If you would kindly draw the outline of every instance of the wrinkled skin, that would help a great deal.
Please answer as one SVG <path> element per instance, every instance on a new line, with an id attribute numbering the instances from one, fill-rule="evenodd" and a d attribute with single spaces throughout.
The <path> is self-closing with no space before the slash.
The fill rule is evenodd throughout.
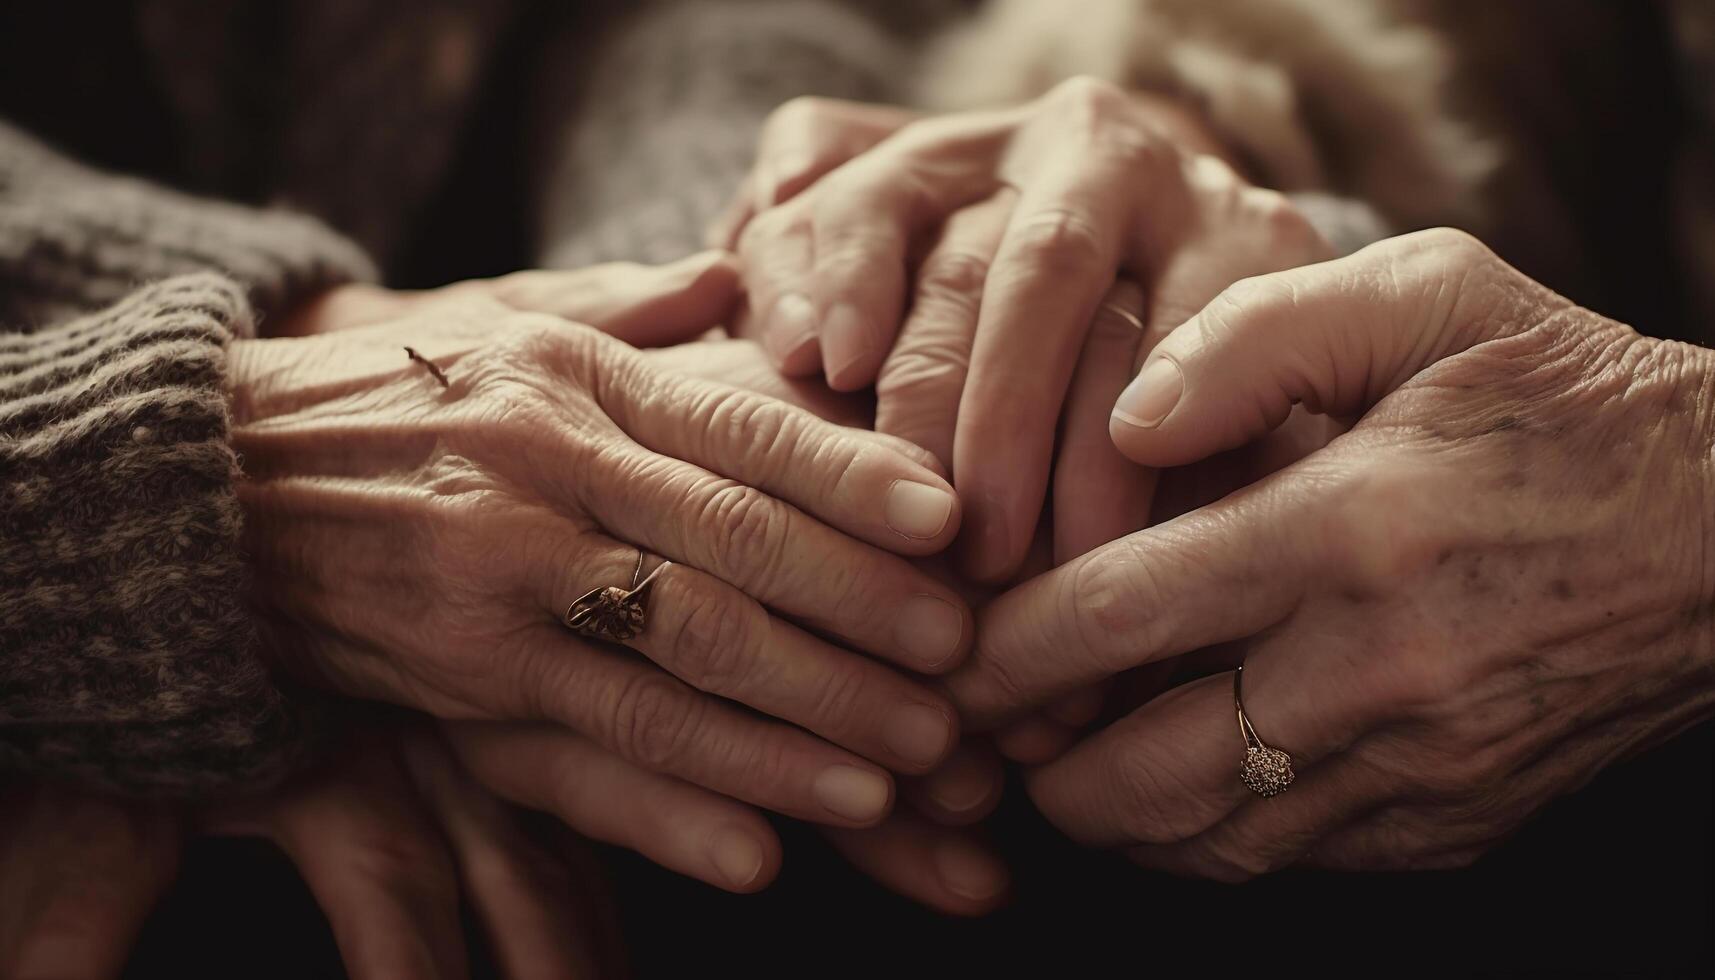
<path id="1" fill-rule="evenodd" d="M 1046 815 L 1078 841 L 1123 848 L 1142 865 L 1235 880 L 1296 863 L 1355 869 L 1461 866 L 1515 830 L 1547 801 L 1579 787 L 1606 766 L 1708 717 L 1715 702 L 1710 491 L 1712 355 L 1702 349 L 1650 339 L 1571 304 L 1517 273 L 1468 236 L 1442 230 L 1394 239 L 1340 261 L 1240 282 L 1162 342 L 1115 412 L 1113 440 L 1134 461 L 1172 467 L 1244 444 L 1283 421 L 1295 405 L 1359 420 L 1350 432 L 1291 466 L 1217 502 L 1094 551 L 1016 589 L 982 611 L 977 654 L 947 684 L 971 727 L 988 728 L 1073 688 L 1133 667 L 1197 652 L 1230 666 L 1243 658 L 1246 708 L 1262 738 L 1296 759 L 1298 781 L 1276 799 L 1255 799 L 1238 779 L 1241 742 L 1226 672 L 1170 690 L 1028 775 L 1029 792 Z"/>
<path id="2" fill-rule="evenodd" d="M 1019 107 L 915 119 L 872 106 L 823 101 L 790 102 L 766 125 L 752 178 L 748 219 L 733 236 L 743 258 L 751 318 L 744 330 L 759 337 L 789 375 L 821 370 L 835 389 L 877 388 L 877 430 L 907 438 L 949 465 L 966 512 L 958 548 L 962 572 L 983 582 L 1004 583 L 1022 568 L 1052 481 L 1052 531 L 1057 561 L 1143 527 L 1154 475 L 1120 458 L 1102 436 L 1110 405 L 1154 343 L 1237 279 L 1326 259 L 1330 248 L 1282 195 L 1250 185 L 1220 154 L 1220 147 L 1192 114 L 1170 102 L 1083 77 Z M 1103 313 L 1108 302 L 1126 309 L 1133 321 Z M 1129 294 L 1117 301 L 1109 293 L 1118 275 Z"/>
<path id="3" fill-rule="evenodd" d="M 708 256 L 656 272 L 618 267 L 618 287 L 579 290 L 576 274 L 534 273 L 397 300 L 363 294 L 318 305 L 294 338 L 239 343 L 233 351 L 234 444 L 243 457 L 247 539 L 274 659 L 292 674 L 350 696 L 391 701 L 448 719 L 555 723 L 639 766 L 757 806 L 819 822 L 866 827 L 892 807 L 892 771 L 929 772 L 956 742 L 956 725 L 944 697 L 879 661 L 930 671 L 950 669 L 970 645 L 970 615 L 957 593 L 900 558 L 937 551 L 957 530 L 957 501 L 920 452 L 749 392 L 654 370 L 633 347 L 557 315 L 576 303 L 551 304 L 558 275 L 578 302 L 607 301 L 602 316 L 664 330 L 670 317 L 627 315 L 667 303 L 682 322 L 703 330 L 732 305 L 735 277 L 729 260 Z M 571 601 L 593 587 L 629 583 L 639 548 L 672 561 L 650 588 L 648 625 L 625 654 L 573 635 L 556 622 Z M 401 350 L 409 344 L 449 377 L 445 388 Z M 764 851 L 774 845 L 755 813 L 747 823 Z M 612 300 L 641 282 L 634 304 Z M 790 724 L 742 712 L 730 700 Z"/>
<path id="4" fill-rule="evenodd" d="M 789 375 L 823 370 L 835 388 L 876 385 L 875 429 L 913 441 L 949 464 L 968 516 L 957 549 L 963 571 L 993 585 L 1015 579 L 1046 534 L 1051 561 L 1061 563 L 1149 525 L 1151 516 L 1212 498 L 1326 443 L 1331 427 L 1303 413 L 1238 456 L 1169 474 L 1164 500 L 1156 501 L 1159 474 L 1120 455 L 1106 434 L 1113 402 L 1155 345 L 1236 279 L 1326 259 L 1331 249 L 1285 197 L 1245 181 L 1196 113 L 1173 101 L 1082 77 L 1016 109 L 922 118 L 888 107 L 809 97 L 776 109 L 762 129 L 755 167 L 711 240 L 743 252 L 750 315 L 740 319 L 739 332 L 757 337 Z M 1003 754 L 1037 764 L 1057 755 L 1103 706 L 1104 685 L 1073 692 L 995 735 Z M 1129 678 L 1137 696 L 1153 693 L 1168 676 L 1166 664 Z M 838 307 L 860 311 L 855 321 L 833 322 Z"/>

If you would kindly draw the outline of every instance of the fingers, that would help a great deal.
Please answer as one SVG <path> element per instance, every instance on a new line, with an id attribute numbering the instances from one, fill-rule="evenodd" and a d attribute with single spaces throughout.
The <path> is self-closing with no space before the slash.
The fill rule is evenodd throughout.
<path id="1" fill-rule="evenodd" d="M 917 270 L 912 303 L 896 343 L 883 363 L 876 384 L 876 430 L 902 437 L 927 450 L 950 467 L 960 400 L 968 370 L 986 276 L 1016 199 L 1016 193 L 1006 187 L 984 202 L 963 209 L 950 218 L 937 241 Z"/>
<path id="2" fill-rule="evenodd" d="M 465 901 L 481 921 L 502 976 L 516 978 L 599 977 L 600 937 L 591 934 L 596 925 L 584 915 L 565 864 L 527 838 L 505 806 L 465 774 L 432 732 L 414 727 L 401 733 L 401 754 L 418 791 L 439 825 L 455 859 Z"/>
<path id="3" fill-rule="evenodd" d="M 1235 883 L 1295 865 L 1323 838 L 1359 819 L 1383 798 L 1387 785 L 1346 754 L 1322 761 L 1296 779 L 1286 792 L 1268 799 L 1250 798 L 1206 830 L 1176 843 L 1138 845 L 1127 850 L 1130 857 L 1143 866 L 1185 876 L 1205 877 Z"/>
<path id="4" fill-rule="evenodd" d="M 171 883 L 178 865 L 179 837 L 177 822 L 163 804 L 105 799 L 43 784 L 17 788 L 1 796 L 0 817 L 0 975 L 19 980 L 95 980 L 120 976 L 137 935 L 157 900 Z"/>
<path id="5" fill-rule="evenodd" d="M 776 812 L 823 824 L 866 826 L 879 821 L 893 805 L 893 782 L 882 768 L 796 728 L 759 718 L 697 691 L 629 653 L 613 653 L 576 639 L 559 627 L 550 626 L 534 641 L 520 670 L 518 703 L 504 706 L 506 716 L 551 719 L 584 734 L 638 767 L 680 779 Z"/>
<path id="6" fill-rule="evenodd" d="M 959 504 L 950 486 L 931 470 L 870 435 L 830 424 L 803 410 L 757 394 L 702 381 L 648 373 L 637 360 L 636 369 L 602 391 L 603 406 L 616 424 L 637 442 L 658 453 L 702 467 L 797 506 L 839 531 L 902 554 L 932 554 L 944 548 L 958 531 Z"/>
<path id="7" fill-rule="evenodd" d="M 520 805 L 553 814 L 581 835 L 633 850 L 666 868 L 733 892 L 754 892 L 767 886 L 777 874 L 782 858 L 777 834 L 755 809 L 729 798 L 664 775 L 638 768 L 585 738 L 552 725 L 457 723 L 443 726 L 449 745 L 472 774 L 492 791 Z"/>
<path id="8" fill-rule="evenodd" d="M 794 724 L 900 772 L 926 772 L 940 762 L 957 738 L 954 712 L 944 698 L 874 661 L 839 649 L 768 613 L 751 598 L 714 577 L 676 563 L 649 573 L 648 620 L 642 631 L 625 642 L 692 686 Z M 600 584 L 587 577 L 600 567 L 634 569 L 635 550 L 613 542 L 605 560 L 554 563 L 532 576 L 548 588 L 541 596 L 547 610 Z M 625 583 L 624 571 L 608 581 Z"/>
<path id="9" fill-rule="evenodd" d="M 401 772 L 380 749 L 352 759 L 336 778 L 320 778 L 300 785 L 267 802 L 230 805 L 209 816 L 209 828 L 218 833 L 266 833 L 289 855 L 328 919 L 348 973 L 361 980 L 409 976 L 463 977 L 468 968 L 458 908 L 458 878 L 445 844 Z"/>
<path id="10" fill-rule="evenodd" d="M 757 336 L 771 361 L 788 376 L 797 377 L 815 374 L 822 360 L 815 306 L 811 294 L 815 244 L 808 203 L 800 202 L 762 214 L 750 222 L 739 240 L 738 250 L 743 258 L 749 306 Z"/>
<path id="11" fill-rule="evenodd" d="M 661 267 L 616 262 L 572 271 L 532 270 L 517 272 L 481 284 L 504 303 L 517 310 L 544 313 L 591 325 L 632 345 L 644 347 L 685 343 L 724 323 L 738 301 L 740 276 L 737 258 L 726 251 L 710 250 Z"/>
<path id="12" fill-rule="evenodd" d="M 825 174 L 866 151 L 917 116 L 914 112 L 898 107 L 815 97 L 801 97 L 787 102 L 775 110 L 764 125 L 753 173 L 751 208 L 758 213 L 789 200 Z"/>
<path id="13" fill-rule="evenodd" d="M 1199 836 L 1257 797 L 1242 782 L 1239 771 L 1247 746 L 1235 719 L 1232 673 L 1208 677 L 1167 691 L 1108 728 L 1080 742 L 1059 759 L 1028 774 L 1027 785 L 1033 800 L 1051 822 L 1077 841 L 1098 846 L 1179 843 Z M 1377 706 L 1365 701 L 1354 683 L 1317 683 L 1323 672 L 1306 669 L 1303 650 L 1253 649 L 1244 669 L 1244 707 L 1257 733 L 1267 744 L 1288 753 L 1300 778 L 1318 770 L 1322 759 L 1352 743 L 1377 720 Z M 1311 780 L 1309 793 L 1296 783 L 1278 797 L 1262 802 L 1265 813 L 1285 811 L 1296 821 L 1307 821 L 1315 814 L 1299 808 L 1332 799 Z M 1238 832 L 1254 827 L 1254 817 L 1247 817 Z M 1290 796 L 1299 802 L 1280 806 Z"/>
<path id="14" fill-rule="evenodd" d="M 1228 289 L 1160 344 L 1115 406 L 1110 433 L 1117 447 L 1133 460 L 1159 466 L 1181 465 L 1248 442 L 1282 423 L 1296 404 L 1334 415 L 1357 415 L 1421 370 L 1486 338 L 1523 328 L 1489 315 L 1501 291 L 1491 288 L 1498 280 L 1519 278 L 1477 241 L 1461 233 L 1438 229 L 1388 240 L 1340 260 L 1243 281 Z"/>
<path id="15" fill-rule="evenodd" d="M 901 132 L 890 143 L 824 179 L 809 197 L 815 265 L 810 279 L 823 365 L 829 385 L 837 390 L 854 390 L 872 385 L 900 327 L 910 244 L 921 231 L 941 225 L 955 210 L 990 196 L 1001 185 L 992 162 L 1007 138 L 1014 117 L 1005 113 L 978 113 Z"/>
<path id="16" fill-rule="evenodd" d="M 1155 470 L 1139 466 L 1118 453 L 1107 433 L 1107 422 L 1115 397 L 1127 386 L 1146 339 L 1141 324 L 1145 299 L 1142 288 L 1128 278 L 1121 278 L 1108 290 L 1091 323 L 1066 400 L 1054 476 L 1054 559 L 1058 565 L 1147 526 L 1156 477 Z"/>
<path id="17" fill-rule="evenodd" d="M 1092 153 L 1052 165 L 1022 193 L 989 273 L 966 387 L 960 403 L 954 452 L 959 491 L 968 508 L 961 544 L 965 570 L 981 581 L 1001 581 L 1015 573 L 1024 557 L 1044 499 L 1060 410 L 1087 331 L 1119 261 L 1134 177 L 1122 166 L 1123 158 Z"/>
<path id="18" fill-rule="evenodd" d="M 946 688 L 972 730 L 983 730 L 1072 691 L 1125 670 L 1218 643 L 1250 636 L 1283 620 L 1293 610 L 1322 559 L 1315 523 L 1302 512 L 1314 502 L 1297 492 L 1288 471 L 1202 509 L 1096 549 L 1014 589 L 990 603 L 979 615 L 977 648 L 966 665 L 946 678 Z"/>
<path id="19" fill-rule="evenodd" d="M 991 911 L 1005 900 L 1010 877 L 1004 863 L 967 831 L 938 827 L 910 814 L 900 812 L 878 827 L 861 830 L 825 830 L 826 837 L 854 866 L 894 891 L 923 904 L 950 914 L 973 916 Z"/>
<path id="20" fill-rule="evenodd" d="M 588 467 L 583 489 L 593 515 L 614 534 L 689 567 L 668 573 L 673 588 L 693 569 L 703 571 L 764 606 L 795 618 L 809 627 L 837 636 L 844 644 L 924 672 L 944 672 L 962 659 L 974 636 L 972 615 L 955 590 L 901 559 L 850 540 L 753 487 L 722 479 L 679 461 L 628 453 L 611 465 Z M 708 624 L 761 629 L 762 625 L 731 592 L 723 602 L 711 603 L 714 585 L 701 589 Z M 882 492 L 898 495 L 913 521 L 923 516 L 922 507 L 949 506 L 950 496 L 927 485 L 900 481 Z M 831 478 L 855 482 L 867 481 L 864 459 L 846 465 L 830 459 Z M 846 490 L 829 488 L 825 510 L 838 505 Z M 736 635 L 701 637 L 709 641 L 746 638 Z M 853 509 L 874 509 L 875 505 L 852 501 Z"/>
<path id="21" fill-rule="evenodd" d="M 1000 799 L 1004 785 L 1004 776 L 999 759 L 993 749 L 981 743 L 968 741 L 961 744 L 933 771 L 922 777 L 901 781 L 901 791 L 917 811 L 942 826 L 968 826 L 988 815 Z"/>

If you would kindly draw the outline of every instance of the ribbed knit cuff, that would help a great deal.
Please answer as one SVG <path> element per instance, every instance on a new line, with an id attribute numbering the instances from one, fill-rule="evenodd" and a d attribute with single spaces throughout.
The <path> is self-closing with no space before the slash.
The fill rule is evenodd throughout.
<path id="1" fill-rule="evenodd" d="M 122 791 L 177 795 L 267 782 L 286 768 L 300 743 L 298 727 L 258 657 L 239 546 L 241 515 L 233 486 L 238 464 L 229 443 L 223 350 L 230 339 L 251 329 L 246 291 L 229 279 L 206 273 L 167 280 L 141 289 L 107 309 L 30 334 L 0 333 L 0 767 L 55 774 Z"/>

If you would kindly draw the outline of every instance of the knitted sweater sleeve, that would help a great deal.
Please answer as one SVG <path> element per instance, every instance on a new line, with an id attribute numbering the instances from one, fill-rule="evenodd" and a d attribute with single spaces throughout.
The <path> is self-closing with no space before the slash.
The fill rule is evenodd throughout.
<path id="1" fill-rule="evenodd" d="M 208 202 L 83 168 L 0 123 L 0 768 L 67 777 L 106 788 L 156 795 L 180 795 L 267 781 L 285 769 L 303 733 L 255 653 L 255 631 L 247 609 L 224 381 L 225 346 L 300 293 L 369 271 L 363 256 L 341 238 L 309 219 Z"/>
<path id="2" fill-rule="evenodd" d="M 537 86 L 534 131 L 545 145 L 537 148 L 535 259 L 542 266 L 568 268 L 615 260 L 658 262 L 674 260 L 701 248 L 705 227 L 722 211 L 751 165 L 759 131 L 770 111 L 796 96 L 812 95 L 895 103 L 906 95 L 905 79 L 921 41 L 963 8 L 953 0 L 660 0 L 600 28 L 600 43 L 591 45 L 586 31 L 564 33 Z"/>

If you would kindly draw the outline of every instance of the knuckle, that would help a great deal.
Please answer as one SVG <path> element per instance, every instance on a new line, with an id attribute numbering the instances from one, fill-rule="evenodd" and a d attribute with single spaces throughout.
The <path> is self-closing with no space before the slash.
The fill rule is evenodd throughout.
<path id="1" fill-rule="evenodd" d="M 863 706 L 868 703 L 866 673 L 854 662 L 842 662 L 827 672 L 816 694 L 812 709 L 820 723 L 834 729 L 845 729 L 854 721 L 864 720 Z"/>
<path id="2" fill-rule="evenodd" d="M 784 523 L 785 512 L 767 495 L 753 487 L 728 480 L 719 480 L 717 485 L 707 496 L 696 526 L 713 530 L 714 558 L 723 568 L 722 578 L 745 582 L 749 590 L 768 591 L 784 570 L 788 540 Z"/>
<path id="3" fill-rule="evenodd" d="M 1246 186 L 1243 192 L 1246 202 L 1275 248 L 1293 255 L 1314 249 L 1323 250 L 1326 246 L 1321 234 L 1302 211 L 1284 194 L 1276 190 Z"/>
<path id="4" fill-rule="evenodd" d="M 1416 768 L 1413 780 L 1418 797 L 1438 806 L 1462 808 L 1476 806 L 1488 797 L 1503 775 L 1503 771 L 1492 754 L 1484 751 L 1464 752 L 1454 750 L 1433 753 Z"/>
<path id="5" fill-rule="evenodd" d="M 884 362 L 876 383 L 876 394 L 879 401 L 886 402 L 932 394 L 945 394 L 954 406 L 969 370 L 969 349 L 953 337 L 915 339 L 900 347 Z"/>
<path id="6" fill-rule="evenodd" d="M 1124 814 L 1127 828 L 1137 841 L 1152 844 L 1171 844 L 1190 840 L 1207 828 L 1208 822 L 1201 809 L 1194 801 L 1200 799 L 1193 787 L 1178 785 L 1171 775 L 1171 766 L 1164 765 L 1153 747 L 1133 744 L 1123 749 L 1110 750 L 1109 758 L 1111 804 L 1117 813 Z"/>
<path id="7" fill-rule="evenodd" d="M 1078 75 L 1060 82 L 1048 93 L 1048 99 L 1061 110 L 1093 117 L 1108 116 L 1129 106 L 1129 98 L 1125 90 L 1112 82 L 1091 75 Z"/>
<path id="8" fill-rule="evenodd" d="M 1199 328 L 1208 341 L 1221 342 L 1249 328 L 1278 328 L 1291 323 L 1295 297 L 1291 286 L 1275 276 L 1262 275 L 1240 279 L 1225 287 L 1208 306 L 1206 314 L 1198 318 Z"/>
<path id="9" fill-rule="evenodd" d="M 754 216 L 741 234 L 740 243 L 779 239 L 808 231 L 811 222 L 812 212 L 809 198 L 800 197 L 768 209 Z"/>
<path id="10" fill-rule="evenodd" d="M 666 676 L 651 670 L 639 673 L 628 682 L 616 698 L 609 735 L 609 744 L 622 756 L 648 769 L 659 771 L 672 769 L 691 744 L 705 708 L 701 699 L 692 697 Z"/>
<path id="11" fill-rule="evenodd" d="M 918 302 L 949 302 L 958 304 L 960 310 L 974 312 L 989 273 L 990 265 L 988 258 L 976 252 L 949 249 L 936 252 L 926 261 L 919 277 L 917 292 Z"/>
<path id="12" fill-rule="evenodd" d="M 1076 272 L 1100 264 L 1104 251 L 1102 236 L 1089 216 L 1068 208 L 1050 208 L 1025 220 L 1008 239 L 1008 258 L 1020 263 L 1026 269 L 1053 272 Z"/>
<path id="13" fill-rule="evenodd" d="M 1341 570 L 1349 590 L 1360 596 L 1382 596 L 1410 591 L 1419 578 L 1445 560 L 1457 538 L 1448 528 L 1445 509 L 1438 504 L 1438 484 L 1417 466 L 1398 459 L 1355 469 L 1325 487 L 1330 506 L 1325 510 L 1320 536 L 1328 548 L 1332 567 Z"/>
<path id="14" fill-rule="evenodd" d="M 1500 261 L 1494 252 L 1477 237 L 1463 230 L 1445 227 L 1426 230 L 1421 233 L 1421 241 L 1438 260 L 1453 268 L 1478 268 Z"/>
<path id="15" fill-rule="evenodd" d="M 680 596 L 683 611 L 671 632 L 669 645 L 676 674 L 698 688 L 715 693 L 732 693 L 742 688 L 747 680 L 754 681 L 747 668 L 755 663 L 753 653 L 761 644 L 767 624 L 761 610 L 742 601 L 710 591 L 701 594 Z"/>
<path id="16" fill-rule="evenodd" d="M 1131 543 L 1121 541 L 1082 562 L 1068 579 L 1058 606 L 1076 627 L 1084 649 L 1100 654 L 1123 647 L 1145 657 L 1158 650 L 1165 638 L 1162 633 L 1163 590 L 1149 560 Z"/>
<path id="17" fill-rule="evenodd" d="M 800 433 L 802 419 L 784 403 L 734 390 L 712 389 L 705 408 L 696 414 L 706 417 L 708 428 L 725 444 L 750 448 L 765 456 L 783 446 L 790 447 Z"/>
<path id="18" fill-rule="evenodd" d="M 800 95 L 783 102 L 770 112 L 764 124 L 763 141 L 765 145 L 790 133 L 800 133 L 811 129 L 821 120 L 831 115 L 835 103 L 827 98 L 809 95 Z"/>
<path id="19" fill-rule="evenodd" d="M 356 874 L 378 883 L 390 894 L 410 895 L 439 904 L 449 904 L 456 901 L 458 893 L 457 879 L 444 847 L 429 837 L 419 833 L 401 833 L 397 827 L 387 826 L 355 831 L 347 864 Z"/>

